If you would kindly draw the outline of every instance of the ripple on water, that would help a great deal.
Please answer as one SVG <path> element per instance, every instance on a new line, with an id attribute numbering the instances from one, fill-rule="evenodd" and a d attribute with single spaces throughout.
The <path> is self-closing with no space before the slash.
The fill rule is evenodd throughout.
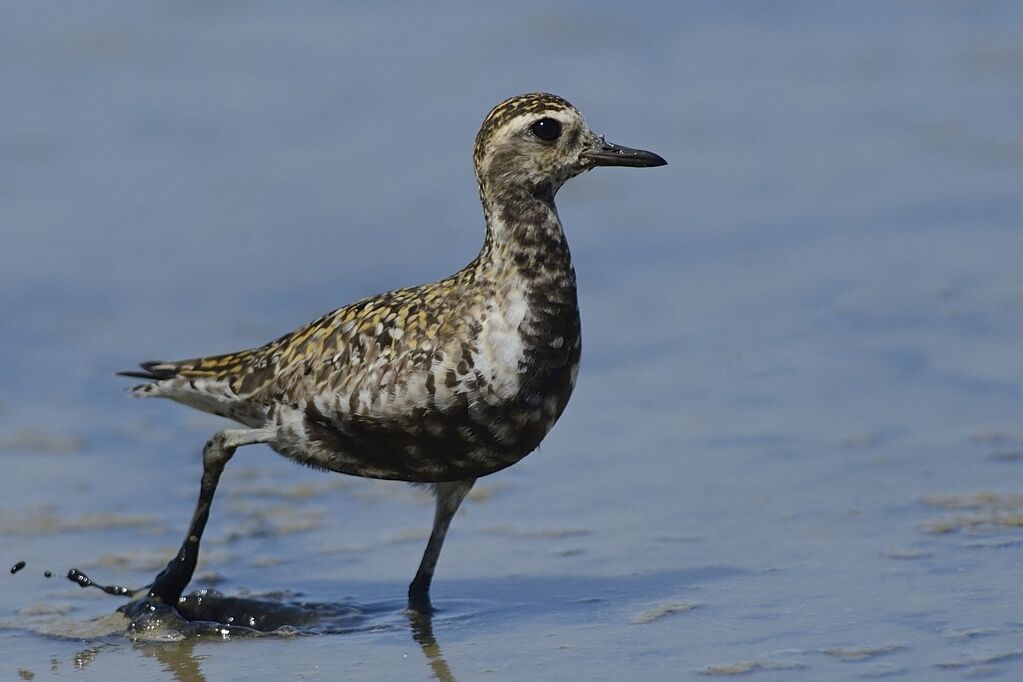
<path id="1" fill-rule="evenodd" d="M 158 520 L 150 516 L 107 513 L 92 513 L 71 517 L 57 514 L 53 505 L 28 505 L 21 507 L 16 511 L 0 511 L 0 534 L 15 536 L 33 536 L 92 530 L 106 530 L 120 528 L 158 529 L 162 527 Z"/>
<path id="2" fill-rule="evenodd" d="M 630 623 L 635 624 L 647 624 L 661 619 L 673 614 L 681 614 L 699 608 L 701 605 L 697 603 L 680 601 L 676 602 L 667 602 L 659 604 L 647 609 L 630 619 Z"/>
<path id="3" fill-rule="evenodd" d="M 74 568 L 67 577 L 83 587 L 93 587 L 113 596 L 136 597 L 112 613 L 85 620 L 78 620 L 67 617 L 74 609 L 66 606 L 46 605 L 21 609 L 17 620 L 1 623 L 2 627 L 31 631 L 57 638 L 96 640 L 124 637 L 137 642 L 163 642 L 188 640 L 280 637 L 345 634 L 369 631 L 393 631 L 408 630 L 411 619 L 420 618 L 413 625 L 414 630 L 425 631 L 421 617 L 408 615 L 403 601 L 386 601 L 364 604 L 351 602 L 323 603 L 300 601 L 301 594 L 293 591 L 280 591 L 257 595 L 227 596 L 215 590 L 199 590 L 181 598 L 174 607 L 149 599 L 143 591 L 98 584 Z M 436 622 L 459 620 L 480 613 L 480 605 L 466 602 L 450 604 Z"/>
<path id="4" fill-rule="evenodd" d="M 923 550 L 910 547 L 899 547 L 893 546 L 884 551 L 885 556 L 892 559 L 905 560 L 924 559 L 932 556 L 930 552 Z"/>
<path id="5" fill-rule="evenodd" d="M 884 644 L 886 645 L 868 646 L 844 647 L 836 647 L 824 649 L 823 653 L 843 661 L 862 661 L 906 649 L 906 646 L 899 644 Z"/>
<path id="6" fill-rule="evenodd" d="M 973 668 L 984 667 L 993 663 L 1000 663 L 1011 660 L 1015 660 L 1023 657 L 1023 651 L 997 651 L 974 654 L 958 660 L 941 662 L 936 664 L 937 667 L 947 669 Z"/>
<path id="7" fill-rule="evenodd" d="M 921 529 L 928 534 L 945 534 L 963 531 L 972 532 L 989 532 L 1023 527 L 1023 495 L 1001 495 L 989 492 L 981 492 L 972 494 L 954 495 L 930 495 L 923 498 L 922 502 L 929 507 L 944 510 L 948 513 L 930 522 L 922 524 Z"/>
<path id="8" fill-rule="evenodd" d="M 807 668 L 806 664 L 800 662 L 779 660 L 745 660 L 731 663 L 712 665 L 697 671 L 700 675 L 717 676 L 729 676 L 740 675 L 760 670 L 797 670 Z"/>
<path id="9" fill-rule="evenodd" d="M 192 639 L 222 639 L 285 637 L 304 635 L 344 634 L 373 630 L 397 630 L 408 627 L 408 621 L 397 601 L 362 606 L 351 603 L 317 603 L 279 600 L 273 595 L 246 597 L 230 597 L 212 590 L 202 590 L 183 597 L 175 608 L 145 599 L 132 600 L 112 613 L 89 619 L 72 619 L 67 616 L 74 610 L 70 607 L 44 606 L 21 609 L 18 620 L 3 623 L 4 627 L 33 631 L 42 635 L 64 639 L 99 640 L 124 637 L 139 642 L 165 642 Z"/>

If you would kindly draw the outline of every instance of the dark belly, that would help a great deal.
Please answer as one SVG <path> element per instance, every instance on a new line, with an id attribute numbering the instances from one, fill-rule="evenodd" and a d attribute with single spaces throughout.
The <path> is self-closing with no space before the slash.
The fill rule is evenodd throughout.
<path id="1" fill-rule="evenodd" d="M 572 390 L 573 367 L 567 365 L 525 383 L 515 400 L 496 406 L 464 396 L 443 411 L 426 408 L 415 408 L 402 418 L 383 421 L 369 416 L 321 414 L 312 404 L 305 409 L 303 442 L 277 447 L 286 455 L 308 465 L 358 476 L 419 482 L 441 482 L 480 477 L 510 466 L 537 448 L 566 406 Z"/>

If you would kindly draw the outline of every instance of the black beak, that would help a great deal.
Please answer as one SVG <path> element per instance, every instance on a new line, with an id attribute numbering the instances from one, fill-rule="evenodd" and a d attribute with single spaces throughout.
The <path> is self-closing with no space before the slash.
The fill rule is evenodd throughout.
<path id="1" fill-rule="evenodd" d="M 625 147 L 606 142 L 601 136 L 594 147 L 582 153 L 583 158 L 591 161 L 594 166 L 656 167 L 666 165 L 667 161 L 660 156 L 652 152 Z"/>

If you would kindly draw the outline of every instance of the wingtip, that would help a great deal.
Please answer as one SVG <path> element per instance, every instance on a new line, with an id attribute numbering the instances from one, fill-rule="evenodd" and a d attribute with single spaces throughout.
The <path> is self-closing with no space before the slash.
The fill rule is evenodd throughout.
<path id="1" fill-rule="evenodd" d="M 119 371 L 114 374 L 118 376 L 147 379 L 156 379 L 157 377 L 153 374 L 149 372 L 141 371 Z"/>
<path id="2" fill-rule="evenodd" d="M 159 380 L 171 378 L 177 374 L 176 368 L 172 365 L 161 361 L 152 361 L 140 363 L 141 370 L 118 371 L 115 374 L 119 376 L 152 380 Z"/>

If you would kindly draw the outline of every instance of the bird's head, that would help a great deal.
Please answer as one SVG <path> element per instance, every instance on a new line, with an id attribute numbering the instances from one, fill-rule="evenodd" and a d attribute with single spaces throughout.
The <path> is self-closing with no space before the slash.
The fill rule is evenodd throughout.
<path id="1" fill-rule="evenodd" d="M 619 146 L 608 142 L 591 130 L 582 116 L 569 102 L 555 95 L 544 93 L 531 93 L 510 98 L 495 106 L 485 119 L 476 138 L 474 156 L 477 179 L 484 194 L 506 190 L 525 190 L 537 196 L 552 197 L 564 182 L 582 172 L 598 166 L 648 167 L 665 165 L 666 161 L 655 153 Z"/>

